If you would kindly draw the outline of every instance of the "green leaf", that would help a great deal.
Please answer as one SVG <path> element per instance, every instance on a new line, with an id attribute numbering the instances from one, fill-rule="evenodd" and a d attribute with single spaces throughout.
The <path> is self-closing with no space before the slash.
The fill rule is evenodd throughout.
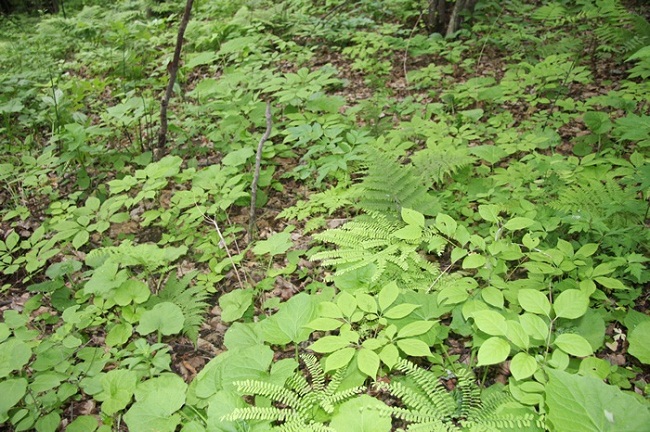
<path id="1" fill-rule="evenodd" d="M 357 310 L 357 302 L 356 298 L 349 293 L 343 290 L 338 296 L 336 300 L 336 304 L 345 317 L 350 318 Z"/>
<path id="2" fill-rule="evenodd" d="M 327 372 L 345 367 L 350 363 L 356 352 L 355 348 L 347 347 L 334 352 L 328 356 L 325 360 L 325 365 L 324 369 L 326 373 Z"/>
<path id="3" fill-rule="evenodd" d="M 485 220 L 489 222 L 498 223 L 499 221 L 499 214 L 501 210 L 500 206 L 494 205 L 484 205 L 486 204 L 478 206 L 479 215 Z"/>
<path id="4" fill-rule="evenodd" d="M 245 147 L 238 150 L 230 151 L 221 161 L 222 165 L 227 166 L 240 166 L 245 164 L 256 152 L 250 147 Z"/>
<path id="5" fill-rule="evenodd" d="M 397 298 L 399 294 L 399 289 L 396 282 L 392 281 L 382 288 L 378 295 L 378 301 L 380 309 L 384 311 L 394 303 Z"/>
<path id="6" fill-rule="evenodd" d="M 410 323 L 400 329 L 397 335 L 398 338 L 404 338 L 422 335 L 430 330 L 433 326 L 435 322 L 429 321 L 416 321 L 411 323 Z"/>
<path id="7" fill-rule="evenodd" d="M 395 306 L 384 312 L 383 315 L 385 318 L 392 319 L 400 319 L 404 318 L 410 314 L 416 309 L 421 306 L 417 305 L 404 303 Z"/>
<path id="8" fill-rule="evenodd" d="M 404 227 L 393 232 L 392 236 L 399 239 L 408 240 L 419 240 L 422 236 L 422 228 L 418 226 L 414 225 L 408 225 Z"/>
<path id="9" fill-rule="evenodd" d="M 583 337 L 577 334 L 565 333 L 557 336 L 554 341 L 553 344 L 568 354 L 578 357 L 585 357 L 590 355 L 593 353 L 593 349 L 587 340 Z"/>
<path id="10" fill-rule="evenodd" d="M 344 402 L 338 409 L 332 418 L 330 425 L 336 432 L 390 432 L 392 425 L 391 418 L 389 414 L 390 410 L 387 406 L 378 400 L 368 395 L 364 394 Z"/>
<path id="11" fill-rule="evenodd" d="M 14 338 L 11 338 L 0 344 L 0 378 L 7 377 L 12 371 L 21 370 L 31 357 L 32 352 L 29 346 L 24 342 Z"/>
<path id="12" fill-rule="evenodd" d="M 365 348 L 361 348 L 358 352 L 357 363 L 358 369 L 363 373 L 374 379 L 377 375 L 380 363 L 380 357 L 373 351 Z"/>
<path id="13" fill-rule="evenodd" d="M 221 319 L 225 322 L 231 322 L 240 319 L 252 304 L 254 294 L 253 290 L 247 289 L 236 289 L 228 293 L 221 295 L 219 299 L 219 305 L 221 309 Z"/>
<path id="14" fill-rule="evenodd" d="M 377 302 L 375 297 L 365 293 L 358 293 L 356 296 L 357 301 L 357 305 L 359 309 L 366 313 L 375 314 L 378 312 L 377 307 Z"/>
<path id="15" fill-rule="evenodd" d="M 261 323 L 262 335 L 265 341 L 271 344 L 278 345 L 285 345 L 291 342 L 298 343 L 305 341 L 310 337 L 311 330 L 305 326 L 317 317 L 319 299 L 304 293 L 300 293 L 292 297 L 287 301 L 281 304 L 277 313 L 265 320 Z"/>
<path id="16" fill-rule="evenodd" d="M 527 350 L 530 346 L 529 337 L 527 333 L 521 324 L 517 321 L 511 320 L 507 320 L 507 327 L 506 338 L 513 344 L 517 347 L 523 350 Z"/>
<path id="17" fill-rule="evenodd" d="M 380 360 L 390 368 L 388 369 L 393 369 L 400 359 L 399 351 L 395 345 L 389 344 L 383 348 L 379 354 Z"/>
<path id="18" fill-rule="evenodd" d="M 589 304 L 589 298 L 581 290 L 569 289 L 560 293 L 555 299 L 553 304 L 553 308 L 557 317 L 571 319 L 576 319 L 584 315 L 587 311 Z"/>
<path id="19" fill-rule="evenodd" d="M 436 217 L 435 226 L 439 231 L 447 237 L 452 238 L 455 236 L 456 230 L 458 226 L 457 222 L 453 218 L 446 214 L 442 213 L 438 213 Z"/>
<path id="20" fill-rule="evenodd" d="M 403 221 L 409 225 L 413 225 L 424 229 L 425 223 L 425 219 L 423 214 L 417 211 L 408 208 L 402 207 L 401 214 Z"/>
<path id="21" fill-rule="evenodd" d="M 120 346 L 127 342 L 132 335 L 133 331 L 132 325 L 128 323 L 121 323 L 117 324 L 111 328 L 106 336 L 105 342 L 107 346 L 111 347 Z"/>
<path id="22" fill-rule="evenodd" d="M 534 357 L 524 352 L 518 352 L 512 359 L 510 363 L 510 370 L 512 374 L 516 380 L 523 380 L 533 375 L 536 371 L 538 367 L 537 362 Z"/>
<path id="23" fill-rule="evenodd" d="M 520 230 L 531 226 L 536 223 L 533 219 L 522 217 L 515 217 L 504 224 L 504 228 L 505 228 L 511 231 Z"/>
<path id="24" fill-rule="evenodd" d="M 152 402 L 135 402 L 124 416 L 124 420 L 129 429 L 129 432 L 174 432 L 180 422 L 181 418 L 180 414 L 172 414 L 162 407 Z"/>
<path id="25" fill-rule="evenodd" d="M 397 347 L 406 354 L 410 356 L 426 357 L 431 356 L 431 352 L 429 346 L 424 342 L 422 340 L 409 338 L 410 339 L 400 339 L 396 341 Z"/>
<path id="26" fill-rule="evenodd" d="M 642 403 L 635 397 L 622 392 L 618 387 L 605 384 L 601 380 L 592 377 L 575 375 L 557 370 L 548 369 L 549 381 L 546 387 L 546 402 L 548 409 L 548 420 L 553 426 L 550 430 L 580 432 L 646 432 L 650 423 L 650 412 L 647 404 Z"/>
<path id="27" fill-rule="evenodd" d="M 293 247 L 293 243 L 291 240 L 291 233 L 286 231 L 281 232 L 273 235 L 266 240 L 260 241 L 253 247 L 253 252 L 257 255 L 270 254 L 271 256 L 280 255 L 284 253 L 292 247 Z"/>
<path id="28" fill-rule="evenodd" d="M 643 363 L 650 364 L 650 321 L 645 321 L 640 323 L 628 334 L 629 347 L 628 352 Z"/>
<path id="29" fill-rule="evenodd" d="M 113 299 L 118 306 L 125 306 L 131 303 L 140 304 L 145 302 L 151 296 L 151 292 L 148 286 L 142 281 L 134 279 L 128 279 L 117 288 L 113 294 Z"/>
<path id="30" fill-rule="evenodd" d="M 503 336 L 506 334 L 508 327 L 505 317 L 501 314 L 495 311 L 489 310 L 480 310 L 473 313 L 472 316 L 478 328 L 485 333 L 492 336 Z"/>
<path id="31" fill-rule="evenodd" d="M 492 286 L 488 286 L 481 290 L 481 296 L 486 303 L 494 307 L 501 309 L 504 307 L 504 297 L 502 291 Z"/>
<path id="32" fill-rule="evenodd" d="M 138 376 L 135 371 L 123 369 L 114 369 L 101 376 L 100 380 L 102 388 L 102 392 L 93 396 L 95 399 L 102 402 L 101 408 L 103 413 L 110 416 L 124 409 L 130 402 L 136 388 L 136 384 L 138 380 Z"/>
<path id="33" fill-rule="evenodd" d="M 89 239 L 89 232 L 85 230 L 82 230 L 77 233 L 73 239 L 72 244 L 75 249 L 80 249 L 83 245 L 87 243 Z"/>
<path id="34" fill-rule="evenodd" d="M 51 412 L 41 417 L 36 421 L 35 428 L 36 432 L 55 432 L 59 426 L 61 421 L 61 418 L 58 412 Z"/>
<path id="35" fill-rule="evenodd" d="M 470 153 L 475 155 L 492 165 L 496 164 L 500 160 L 508 156 L 507 152 L 501 148 L 495 145 L 480 145 L 478 146 L 470 147 Z"/>
<path id="36" fill-rule="evenodd" d="M 519 316 L 519 320 L 525 332 L 532 338 L 541 341 L 546 341 L 549 331 L 549 326 L 542 318 L 537 315 L 530 313 L 525 313 Z"/>
<path id="37" fill-rule="evenodd" d="M 164 335 L 178 334 L 182 331 L 185 319 L 181 308 L 176 304 L 169 302 L 163 302 L 156 305 L 150 310 L 145 311 L 140 318 L 140 323 L 136 330 L 142 335 L 146 335 L 156 331 Z"/>
<path id="38" fill-rule="evenodd" d="M 23 397 L 26 393 L 27 387 L 27 380 L 23 378 L 13 378 L 0 382 L 0 406 L 0 424 L 5 423 L 8 419 L 8 411 L 16 405 Z"/>
<path id="39" fill-rule="evenodd" d="M 499 337 L 492 337 L 483 342 L 483 343 L 480 347 L 478 353 L 478 361 L 477 366 L 489 365 L 502 363 L 508 356 L 510 352 L 510 345 L 506 340 Z"/>
<path id="40" fill-rule="evenodd" d="M 487 260 L 483 255 L 476 253 L 471 253 L 463 260 L 462 267 L 464 269 L 473 269 L 478 268 L 484 266 Z"/>
<path id="41" fill-rule="evenodd" d="M 576 250 L 575 256 L 578 257 L 586 258 L 592 256 L 598 249 L 599 245 L 595 243 L 588 243 L 579 248 L 577 252 Z"/>
<path id="42" fill-rule="evenodd" d="M 340 336 L 325 336 L 312 343 L 308 348 L 319 353 L 330 353 L 335 351 L 340 350 L 350 345 L 350 341 L 347 339 Z"/>
<path id="43" fill-rule="evenodd" d="M 67 432 L 94 432 L 98 427 L 98 421 L 95 417 L 88 415 L 83 415 L 78 417 L 67 426 L 65 430 Z"/>
<path id="44" fill-rule="evenodd" d="M 600 276 L 593 279 L 604 287 L 610 289 L 616 289 L 627 290 L 628 288 L 621 282 L 617 279 L 609 277 Z"/>
<path id="45" fill-rule="evenodd" d="M 343 321 L 331 318 L 316 318 L 307 324 L 305 327 L 315 330 L 322 331 L 329 331 L 337 329 L 343 325 Z"/>
<path id="46" fill-rule="evenodd" d="M 547 297 L 539 291 L 532 289 L 522 289 L 518 291 L 518 301 L 522 308 L 528 312 L 550 316 L 551 305 Z"/>

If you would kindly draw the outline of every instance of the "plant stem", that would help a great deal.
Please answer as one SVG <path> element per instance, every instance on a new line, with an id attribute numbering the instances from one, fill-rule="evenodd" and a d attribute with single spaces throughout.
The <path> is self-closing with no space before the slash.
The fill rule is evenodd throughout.
<path id="1" fill-rule="evenodd" d="M 253 179 L 251 191 L 251 203 L 249 215 L 249 238 L 253 241 L 255 234 L 256 208 L 257 190 L 260 172 L 262 153 L 264 143 L 269 138 L 272 128 L 272 124 L 271 107 L 270 102 L 267 101 L 265 114 L 266 120 L 266 130 L 259 142 L 256 155 L 255 169 Z"/>
<path id="2" fill-rule="evenodd" d="M 181 22 L 179 27 L 174 55 L 172 61 L 168 66 L 168 71 L 170 75 L 164 98 L 161 103 L 161 114 L 160 112 L 161 122 L 158 137 L 158 142 L 154 154 L 154 160 L 159 160 L 166 144 L 167 136 L 167 110 L 174 86 L 179 66 L 184 34 L 190 18 L 193 0 L 187 0 Z"/>

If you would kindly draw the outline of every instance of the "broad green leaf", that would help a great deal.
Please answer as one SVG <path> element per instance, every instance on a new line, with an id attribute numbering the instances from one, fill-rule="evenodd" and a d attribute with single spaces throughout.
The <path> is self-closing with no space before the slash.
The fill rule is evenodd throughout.
<path id="1" fill-rule="evenodd" d="M 584 258 L 592 256 L 598 249 L 599 245 L 595 243 L 588 243 L 586 244 L 585 244 L 576 251 L 575 256 Z"/>
<path id="2" fill-rule="evenodd" d="M 272 256 L 280 255 L 284 253 L 292 247 L 293 247 L 293 243 L 291 240 L 291 232 L 283 231 L 270 236 L 268 239 L 257 242 L 252 251 L 257 255 L 263 255 L 268 253 Z"/>
<path id="3" fill-rule="evenodd" d="M 585 314 L 589 305 L 589 299 L 581 290 L 573 289 L 569 289 L 560 293 L 555 299 L 553 304 L 553 308 L 557 317 L 571 319 L 577 319 Z"/>
<path id="4" fill-rule="evenodd" d="M 504 228 L 512 231 L 519 230 L 532 226 L 536 222 L 532 219 L 523 217 L 514 217 L 504 224 Z"/>
<path id="5" fill-rule="evenodd" d="M 291 297 L 289 300 L 281 304 L 277 313 L 261 322 L 262 333 L 264 340 L 270 344 L 279 345 L 285 345 L 291 342 L 295 343 L 299 343 L 307 340 L 312 332 L 306 325 L 311 321 L 316 318 L 318 312 L 319 302 L 318 298 L 309 295 L 305 293 L 301 293 Z"/>
<path id="6" fill-rule="evenodd" d="M 67 432 L 94 432 L 98 427 L 98 420 L 94 416 L 86 415 L 82 415 L 78 417 L 67 426 L 65 430 Z"/>
<path id="7" fill-rule="evenodd" d="M 219 299 L 219 305 L 221 309 L 221 319 L 225 322 L 231 322 L 240 319 L 252 304 L 254 294 L 253 290 L 247 289 L 236 289 L 228 293 L 221 295 Z"/>
<path id="8" fill-rule="evenodd" d="M 365 293 L 358 293 L 356 296 L 357 302 L 357 306 L 363 311 L 367 313 L 376 314 L 378 310 L 377 309 L 377 304 L 376 297 L 370 295 Z"/>
<path id="9" fill-rule="evenodd" d="M 114 369 L 101 376 L 100 382 L 103 390 L 98 394 L 94 395 L 95 399 L 102 402 L 101 408 L 103 413 L 110 416 L 124 409 L 130 403 L 136 388 L 136 384 L 138 380 L 138 376 L 135 371 L 124 369 Z"/>
<path id="10" fill-rule="evenodd" d="M 473 269 L 478 268 L 484 266 L 487 260 L 483 255 L 476 253 L 471 253 L 463 259 L 462 268 L 465 269 Z"/>
<path id="11" fill-rule="evenodd" d="M 450 216 L 443 213 L 439 213 L 436 217 L 435 226 L 440 232 L 447 237 L 452 238 L 455 236 L 456 230 L 458 226 L 457 222 Z"/>
<path id="12" fill-rule="evenodd" d="M 374 379 L 377 375 L 380 363 L 380 357 L 373 351 L 365 348 L 361 348 L 358 352 L 357 361 L 357 365 L 359 370 L 363 373 Z"/>
<path id="13" fill-rule="evenodd" d="M 379 354 L 379 356 L 382 362 L 387 365 L 389 369 L 393 369 L 400 359 L 399 351 L 395 345 L 389 344 L 383 348 Z"/>
<path id="14" fill-rule="evenodd" d="M 549 326 L 540 316 L 530 313 L 525 313 L 518 317 L 520 322 L 525 331 L 530 337 L 539 341 L 546 341 L 549 333 Z"/>
<path id="15" fill-rule="evenodd" d="M 512 320 L 508 320 L 507 325 L 506 338 L 513 344 L 517 347 L 523 350 L 527 350 L 530 345 L 529 337 L 527 333 L 521 324 L 517 321 Z"/>
<path id="16" fill-rule="evenodd" d="M 365 394 L 346 401 L 340 406 L 332 418 L 330 425 L 336 432 L 390 432 L 392 425 L 392 421 L 390 416 L 388 407 L 377 399 Z"/>
<path id="17" fill-rule="evenodd" d="M 508 156 L 508 153 L 500 147 L 493 145 L 480 145 L 478 146 L 470 147 L 470 153 L 475 155 L 492 165 L 496 164 L 498 162 L 502 159 Z"/>
<path id="18" fill-rule="evenodd" d="M 399 294 L 399 288 L 394 280 L 386 285 L 381 290 L 378 295 L 378 301 L 380 309 L 384 311 L 394 303 L 397 298 Z"/>
<path id="19" fill-rule="evenodd" d="M 350 345 L 349 340 L 340 336 L 325 336 L 312 343 L 308 348 L 319 353 L 329 353 L 340 350 Z"/>
<path id="20" fill-rule="evenodd" d="M 424 229 L 425 221 L 424 215 L 417 211 L 404 207 L 401 209 L 401 214 L 403 221 L 409 225 L 413 225 Z"/>
<path id="21" fill-rule="evenodd" d="M 404 303 L 395 306 L 384 312 L 383 315 L 385 318 L 392 319 L 401 319 L 407 316 L 412 313 L 416 309 L 421 306 L 417 305 Z"/>
<path id="22" fill-rule="evenodd" d="M 392 235 L 396 238 L 406 240 L 419 240 L 422 236 L 422 228 L 418 226 L 414 225 L 408 225 L 404 227 L 393 232 Z"/>
<path id="23" fill-rule="evenodd" d="M 479 215 L 485 220 L 489 222 L 498 223 L 499 221 L 499 214 L 501 210 L 500 206 L 494 205 L 489 205 L 485 204 L 478 206 Z"/>
<path id="24" fill-rule="evenodd" d="M 16 405 L 23 397 L 26 393 L 27 387 L 27 380 L 24 378 L 12 378 L 0 382 L 0 424 L 5 423 L 8 419 L 8 411 Z"/>
<path id="25" fill-rule="evenodd" d="M 124 420 L 129 429 L 129 432 L 174 432 L 180 422 L 181 418 L 180 414 L 172 414 L 162 407 L 153 402 L 135 402 L 124 416 Z"/>
<path id="26" fill-rule="evenodd" d="M 397 338 L 403 338 L 412 337 L 421 335 L 429 331 L 433 326 L 435 322 L 429 321 L 416 321 L 406 325 L 398 331 Z"/>
<path id="27" fill-rule="evenodd" d="M 628 289 L 622 282 L 617 279 L 609 277 L 601 276 L 599 277 L 595 277 L 594 280 L 604 287 L 610 289 L 615 289 L 626 290 Z"/>
<path id="28" fill-rule="evenodd" d="M 127 342 L 133 333 L 133 328 L 131 324 L 127 323 L 121 323 L 117 324 L 110 329 L 106 336 L 105 342 L 107 346 L 112 347 L 116 346 L 120 346 Z"/>
<path id="29" fill-rule="evenodd" d="M 140 318 L 140 323 L 136 330 L 142 335 L 146 335 L 155 332 L 159 332 L 163 335 L 167 335 L 178 334 L 182 331 L 185 319 L 182 311 L 178 305 L 170 302 L 163 302 L 156 305 L 150 310 L 145 311 Z"/>
<path id="30" fill-rule="evenodd" d="M 601 380 L 592 377 L 575 375 L 556 370 L 548 369 L 549 381 L 546 387 L 546 402 L 548 409 L 548 420 L 553 426 L 552 430 L 578 432 L 647 432 L 650 421 L 650 411 L 647 404 L 643 404 L 633 396 L 622 392 L 618 387 L 605 384 Z"/>
<path id="31" fill-rule="evenodd" d="M 32 352 L 29 346 L 24 342 L 15 338 L 11 338 L 0 344 L 0 378 L 7 377 L 12 371 L 21 370 L 31 357 Z"/>
<path id="32" fill-rule="evenodd" d="M 565 333 L 557 336 L 554 341 L 553 344 L 568 354 L 578 357 L 585 357 L 590 355 L 593 353 L 593 349 L 587 340 L 583 337 L 577 334 Z"/>
<path id="33" fill-rule="evenodd" d="M 229 350 L 233 350 L 237 348 L 246 348 L 252 346 L 262 345 L 264 341 L 261 335 L 261 329 L 253 323 L 245 323 L 235 322 L 229 327 L 224 336 L 223 345 Z"/>
<path id="34" fill-rule="evenodd" d="M 142 281 L 135 279 L 128 279 L 117 288 L 113 294 L 113 299 L 118 306 L 125 306 L 131 303 L 140 304 L 145 302 L 150 296 L 151 292 L 148 286 Z"/>
<path id="35" fill-rule="evenodd" d="M 481 290 L 481 296 L 486 303 L 494 307 L 501 309 L 504 307 L 504 297 L 502 291 L 492 286 L 488 286 Z"/>
<path id="36" fill-rule="evenodd" d="M 336 300 L 336 304 L 341 311 L 345 317 L 350 318 L 354 313 L 357 309 L 357 302 L 356 298 L 349 293 L 345 291 L 339 294 Z"/>
<path id="37" fill-rule="evenodd" d="M 524 352 L 518 352 L 512 359 L 510 363 L 510 370 L 512 374 L 516 380 L 523 380 L 533 375 L 536 371 L 538 367 L 537 362 L 534 357 Z"/>
<path id="38" fill-rule="evenodd" d="M 75 249 L 79 250 L 82 246 L 88 242 L 89 238 L 89 232 L 85 230 L 82 230 L 77 233 L 73 239 L 72 244 Z"/>
<path id="39" fill-rule="evenodd" d="M 477 366 L 481 366 L 502 363 L 508 356 L 510 352 L 510 344 L 505 339 L 498 337 L 492 337 L 483 342 L 483 343 L 480 347 L 478 353 L 478 361 Z"/>
<path id="40" fill-rule="evenodd" d="M 518 301 L 522 308 L 528 312 L 550 316 L 551 305 L 547 297 L 539 291 L 532 289 L 522 289 L 518 291 Z"/>
<path id="41" fill-rule="evenodd" d="M 329 331 L 337 329 L 343 325 L 343 321 L 337 319 L 329 318 L 316 318 L 307 324 L 305 327 L 315 330 L 322 331 Z"/>
<path id="42" fill-rule="evenodd" d="M 325 360 L 325 365 L 324 369 L 326 373 L 327 372 L 345 367 L 351 362 L 356 352 L 355 348 L 347 347 L 331 353 Z"/>
<path id="43" fill-rule="evenodd" d="M 506 334 L 508 327 L 505 317 L 501 314 L 495 311 L 489 310 L 480 310 L 473 313 L 472 316 L 478 328 L 485 333 L 492 336 L 503 336 Z"/>
<path id="44" fill-rule="evenodd" d="M 36 422 L 35 427 L 36 432 L 55 432 L 59 426 L 61 421 L 60 413 L 56 412 L 51 412 L 47 414 L 38 418 Z"/>
<path id="45" fill-rule="evenodd" d="M 410 356 L 426 357 L 431 356 L 431 352 L 429 346 L 424 342 L 422 340 L 409 338 L 410 339 L 401 339 L 396 341 L 398 348 L 406 354 Z"/>
<path id="46" fill-rule="evenodd" d="M 650 364 L 650 321 L 645 321 L 638 324 L 628 335 L 629 347 L 628 352 L 643 363 Z"/>

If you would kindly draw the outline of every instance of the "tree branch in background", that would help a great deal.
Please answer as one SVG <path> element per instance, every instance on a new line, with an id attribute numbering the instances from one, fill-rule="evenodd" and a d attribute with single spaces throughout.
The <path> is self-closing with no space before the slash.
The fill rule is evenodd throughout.
<path id="1" fill-rule="evenodd" d="M 251 193 L 251 203 L 249 215 L 249 236 L 250 240 L 254 239 L 255 231 L 254 233 L 256 218 L 256 209 L 257 189 L 260 173 L 261 162 L 263 146 L 265 142 L 269 137 L 272 129 L 272 124 L 271 107 L 270 102 L 267 101 L 265 114 L 266 120 L 266 130 L 259 142 L 256 155 L 256 161 Z"/>
<path id="2" fill-rule="evenodd" d="M 193 0 L 187 0 L 181 22 L 179 27 L 174 55 L 172 61 L 168 66 L 168 71 L 170 76 L 165 95 L 161 103 L 160 126 L 157 147 L 154 152 L 154 160 L 159 160 L 163 153 L 166 145 L 168 124 L 167 119 L 167 110 L 172 93 L 178 71 L 184 35 L 186 28 L 190 18 Z"/>

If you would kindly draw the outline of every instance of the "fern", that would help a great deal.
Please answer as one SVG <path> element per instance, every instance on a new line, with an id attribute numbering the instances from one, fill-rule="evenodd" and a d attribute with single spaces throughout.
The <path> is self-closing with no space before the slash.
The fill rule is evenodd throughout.
<path id="1" fill-rule="evenodd" d="M 159 292 L 157 296 L 151 297 L 147 304 L 149 306 L 153 306 L 158 303 L 165 302 L 171 302 L 179 306 L 183 313 L 184 319 L 183 333 L 196 345 L 199 334 L 199 330 L 205 319 L 205 312 L 208 305 L 206 301 L 209 293 L 200 285 L 189 287 L 190 282 L 197 272 L 192 272 L 179 279 L 174 274 L 169 277 L 163 289 Z"/>
<path id="2" fill-rule="evenodd" d="M 338 370 L 327 384 L 325 384 L 325 374 L 316 357 L 310 354 L 303 354 L 301 357 L 311 378 L 311 384 L 299 371 L 287 380 L 283 386 L 264 381 L 254 380 L 238 381 L 234 383 L 239 393 L 245 395 L 262 396 L 271 400 L 274 406 L 268 407 L 262 407 L 252 406 L 236 409 L 228 415 L 222 417 L 222 421 L 252 420 L 266 420 L 282 423 L 272 429 L 278 431 L 302 431 L 326 432 L 334 431 L 323 423 L 335 410 L 336 406 L 364 391 L 365 387 L 356 387 L 340 391 L 338 389 L 344 377 L 344 369 Z"/>
<path id="3" fill-rule="evenodd" d="M 428 245 L 439 244 L 439 237 L 433 231 L 426 228 L 422 230 L 422 234 L 419 238 L 412 240 L 406 240 L 395 236 L 396 232 L 405 227 L 405 222 L 392 221 L 382 214 L 377 212 L 369 212 L 369 214 L 360 216 L 337 229 L 327 230 L 314 236 L 318 240 L 336 245 L 338 249 L 318 252 L 311 257 L 312 260 L 323 260 L 325 265 L 337 266 L 336 275 L 339 276 L 369 266 L 374 266 L 375 270 L 371 282 L 377 282 L 397 279 L 406 284 L 427 285 L 439 274 L 438 268 L 424 258 L 419 252 L 422 244 Z"/>
<path id="4" fill-rule="evenodd" d="M 469 149 L 467 146 L 456 148 L 443 147 L 439 145 L 434 145 L 417 152 L 412 156 L 412 163 L 416 171 L 420 173 L 420 176 L 424 176 L 432 183 L 439 184 L 443 182 L 446 176 L 450 176 L 457 172 L 461 169 L 474 163 L 475 158 L 469 154 Z"/>
<path id="5" fill-rule="evenodd" d="M 398 164 L 393 158 L 374 149 L 369 149 L 367 153 L 367 159 L 365 163 L 365 178 L 359 187 L 361 198 L 359 202 L 359 207 L 365 210 L 377 211 L 398 218 L 401 207 L 411 208 L 427 215 L 428 202 L 431 200 L 427 193 L 429 189 L 422 183 L 420 174 L 411 166 Z"/>
<path id="6" fill-rule="evenodd" d="M 482 399 L 480 390 L 473 380 L 472 373 L 462 368 L 454 375 L 457 381 L 454 389 L 449 391 L 441 384 L 441 379 L 433 373 L 418 367 L 403 359 L 396 368 L 405 374 L 403 382 L 395 380 L 388 386 L 390 393 L 402 401 L 403 407 L 393 407 L 389 409 L 395 418 L 410 423 L 406 430 L 410 432 L 417 431 L 451 432 L 467 430 L 472 431 L 497 431 L 519 430 L 523 428 L 539 428 L 543 431 L 543 419 L 530 408 L 519 404 L 510 396 L 504 393 L 491 393 Z"/>

